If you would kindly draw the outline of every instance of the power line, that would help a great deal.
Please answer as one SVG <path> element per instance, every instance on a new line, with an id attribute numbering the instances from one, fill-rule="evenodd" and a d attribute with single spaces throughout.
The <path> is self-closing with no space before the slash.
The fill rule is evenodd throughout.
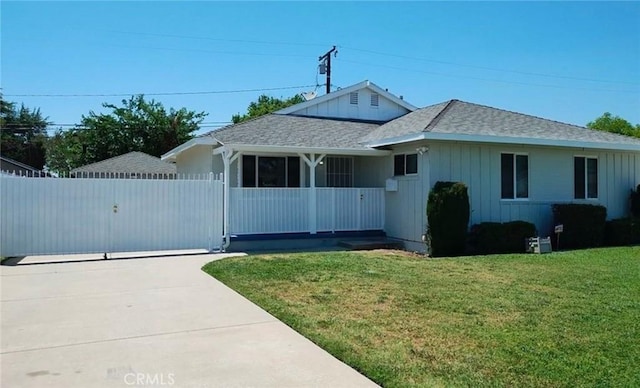
<path id="1" fill-rule="evenodd" d="M 607 80 L 593 78 L 534 72 L 515 70 L 468 64 L 440 60 L 428 58 L 422 58 L 359 48 L 347 46 L 338 45 L 339 48 L 377 55 L 391 57 L 449 65 L 463 67 L 525 75 L 552 78 L 604 83 L 628 84 L 633 85 L 640 85 L 640 82 Z M 254 40 L 232 39 L 214 38 L 199 36 L 190 36 L 166 34 L 156 33 L 138 32 L 112 31 L 118 33 L 125 34 L 151 36 L 214 41 L 238 43 L 245 43 L 298 46 L 325 46 L 328 44 L 273 41 Z M 226 52 L 220 52 L 224 54 L 255 55 L 269 55 L 267 54 L 257 54 Z"/>
<path id="2" fill-rule="evenodd" d="M 640 92 L 636 90 L 600 89 L 593 88 L 575 87 L 557 85 L 541 84 L 517 81 L 510 81 L 462 75 L 458 75 L 422 70 L 414 69 L 371 63 L 339 59 L 340 62 L 344 62 L 362 65 L 382 67 L 397 70 L 414 72 L 448 77 L 478 80 L 489 82 L 494 82 L 519 85 L 543 87 L 564 89 L 583 90 L 591 91 L 610 92 L 629 93 L 636 94 Z"/>
<path id="3" fill-rule="evenodd" d="M 328 44 L 312 43 L 290 42 L 257 40 L 235 39 L 214 38 L 199 36 L 192 36 L 168 34 L 144 32 L 111 31 L 109 31 L 114 33 L 134 35 L 153 36 L 174 38 L 187 39 L 200 40 L 215 41 L 237 43 L 246 43 L 261 44 L 278 45 L 301 46 L 320 46 L 324 47 Z"/>
<path id="4" fill-rule="evenodd" d="M 623 81 L 605 80 L 599 79 L 578 77 L 554 74 L 531 72 L 512 70 L 501 68 L 496 68 L 452 62 L 425 58 L 421 58 L 402 55 L 382 52 L 371 50 L 342 46 L 337 46 L 340 48 L 373 54 L 383 56 L 393 57 L 418 61 L 437 63 L 456 66 L 472 68 L 501 72 L 544 77 L 594 82 L 605 83 L 612 83 L 636 85 L 640 85 L 640 82 Z"/>
<path id="5" fill-rule="evenodd" d="M 252 53 L 248 52 L 226 51 L 220 51 L 200 49 L 180 48 L 155 47 L 143 46 L 136 46 L 113 44 L 108 44 L 108 46 L 127 48 L 136 49 L 143 49 L 160 50 L 167 51 L 190 52 L 208 53 L 224 55 L 254 56 L 267 56 L 280 57 L 303 58 L 309 58 L 309 55 L 286 54 L 266 53 Z"/>
<path id="6" fill-rule="evenodd" d="M 297 86 L 267 88 L 243 89 L 233 90 L 208 91 L 188 92 L 174 92 L 152 93 L 125 93 L 103 94 L 3 94 L 7 97 L 128 97 L 136 95 L 155 96 L 193 95 L 222 94 L 228 94 L 273 91 L 279 90 L 298 89 L 316 87 L 316 85 L 301 85 Z"/>
<path id="7" fill-rule="evenodd" d="M 224 126 L 228 125 L 232 123 L 232 121 L 219 121 L 217 122 L 204 122 L 197 125 L 200 127 L 207 127 Z M 47 123 L 47 127 L 80 127 L 84 124 L 79 123 L 71 124 L 73 123 Z M 34 127 L 29 126 L 13 126 L 10 128 L 21 129 L 30 129 Z"/>

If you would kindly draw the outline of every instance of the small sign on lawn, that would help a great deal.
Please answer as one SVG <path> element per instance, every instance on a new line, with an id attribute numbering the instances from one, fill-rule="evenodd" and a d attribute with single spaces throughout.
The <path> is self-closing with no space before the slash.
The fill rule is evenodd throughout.
<path id="1" fill-rule="evenodd" d="M 563 231 L 563 224 L 560 224 L 555 226 L 554 231 L 556 235 L 556 249 L 559 250 L 560 248 L 560 235 Z"/>

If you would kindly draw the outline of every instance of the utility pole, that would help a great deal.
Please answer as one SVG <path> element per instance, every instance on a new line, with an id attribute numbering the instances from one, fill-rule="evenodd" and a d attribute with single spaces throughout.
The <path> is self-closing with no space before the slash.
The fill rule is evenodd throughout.
<path id="1" fill-rule="evenodd" d="M 330 93 L 331 79 L 331 54 L 334 53 L 334 57 L 337 56 L 336 46 L 333 46 L 333 48 L 323 55 L 319 57 L 319 61 L 325 61 L 320 64 L 320 74 L 324 74 L 324 70 L 326 69 L 326 93 L 328 94 Z"/>

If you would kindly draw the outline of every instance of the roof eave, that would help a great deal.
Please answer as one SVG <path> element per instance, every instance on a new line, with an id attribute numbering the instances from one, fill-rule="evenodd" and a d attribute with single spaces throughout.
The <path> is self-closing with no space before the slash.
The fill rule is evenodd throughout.
<path id="1" fill-rule="evenodd" d="M 408 143 L 410 142 L 424 140 L 425 138 L 424 133 L 413 133 L 411 134 L 377 140 L 370 142 L 365 143 L 365 146 L 373 148 L 388 146 L 392 145 Z"/>
<path id="2" fill-rule="evenodd" d="M 280 146 L 264 145 L 229 144 L 228 144 L 228 143 L 221 147 L 214 149 L 213 153 L 217 154 L 221 153 L 225 150 L 231 149 L 235 151 L 261 153 L 291 153 L 296 154 L 301 153 L 308 154 L 312 153 L 317 154 L 342 155 L 357 156 L 385 156 L 390 154 L 392 152 L 385 150 L 379 150 L 371 148 L 343 148 L 321 147 Z"/>
<path id="3" fill-rule="evenodd" d="M 459 134 L 447 133 L 421 132 L 388 139 L 384 139 L 366 144 L 369 147 L 380 147 L 406 143 L 414 141 L 427 140 L 450 141 L 488 143 L 511 144 L 539 146 L 551 146 L 569 148 L 600 149 L 608 150 L 640 152 L 640 144 L 616 143 L 588 141 L 563 140 L 534 138 L 499 136 L 481 135 Z"/>

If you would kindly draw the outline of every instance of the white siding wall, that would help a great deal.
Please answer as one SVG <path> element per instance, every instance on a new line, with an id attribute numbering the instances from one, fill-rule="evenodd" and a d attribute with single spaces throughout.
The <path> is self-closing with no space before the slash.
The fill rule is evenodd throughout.
<path id="1" fill-rule="evenodd" d="M 427 222 L 425 210 L 429 190 L 438 181 L 462 181 L 468 185 L 471 205 L 471 224 L 490 221 L 503 222 L 514 220 L 523 220 L 535 223 L 541 236 L 551 234 L 553 223 L 551 205 L 557 203 L 577 202 L 604 205 L 607 209 L 609 219 L 627 216 L 628 210 L 628 198 L 630 189 L 640 183 L 640 154 L 597 150 L 589 151 L 548 147 L 530 147 L 514 145 L 483 145 L 468 143 L 435 142 L 430 144 L 428 153 L 419 157 L 419 177 L 396 177 L 398 184 L 398 192 L 386 192 L 386 214 L 385 232 L 392 237 L 418 242 Z M 501 200 L 500 152 L 525 153 L 529 154 L 529 200 Z M 598 188 L 599 198 L 595 200 L 574 200 L 573 185 L 573 156 L 589 156 L 598 158 Z M 393 157 L 386 157 L 388 177 L 392 175 Z M 394 152 L 412 152 L 416 149 L 416 145 L 394 149 Z"/>
<path id="2" fill-rule="evenodd" d="M 431 185 L 440 180 L 461 181 L 468 185 L 471 204 L 471 223 L 490 221 L 503 222 L 514 220 L 523 220 L 535 223 L 540 234 L 545 235 L 550 234 L 552 227 L 552 218 L 551 205 L 564 202 L 575 202 L 604 205 L 607 209 L 608 218 L 617 218 L 626 216 L 628 212 L 628 198 L 630 189 L 640 183 L 640 154 L 619 152 L 545 147 L 531 147 L 508 145 L 484 145 L 435 143 L 430 146 L 430 158 L 432 169 L 430 180 Z M 529 200 L 501 200 L 500 152 L 527 153 L 529 156 Z M 590 156 L 598 158 L 598 190 L 599 198 L 595 200 L 574 200 L 574 156 Z"/>
<path id="3" fill-rule="evenodd" d="M 394 102 L 379 95 L 379 105 L 376 107 L 371 106 L 371 94 L 374 92 L 369 89 L 365 88 L 358 91 L 358 105 L 350 104 L 350 95 L 348 94 L 293 112 L 292 114 L 299 115 L 326 117 L 348 118 L 368 120 L 377 120 L 386 121 L 403 115 L 409 112 L 407 109 L 398 105 Z"/>
<path id="4" fill-rule="evenodd" d="M 385 231 L 389 237 L 398 238 L 410 241 L 421 241 L 421 237 L 426 227 L 426 201 L 429 189 L 428 177 L 430 168 L 427 154 L 418 155 L 418 174 L 413 176 L 403 176 L 393 177 L 393 167 L 394 159 L 393 155 L 384 158 L 387 165 L 385 178 L 394 178 L 398 183 L 398 191 L 385 191 Z M 394 149 L 393 153 L 416 153 L 417 145 L 413 145 Z"/>
<path id="5" fill-rule="evenodd" d="M 354 187 L 385 187 L 385 181 L 392 173 L 393 167 L 389 162 L 389 157 L 355 157 L 354 162 Z"/>
<path id="6" fill-rule="evenodd" d="M 176 162 L 177 172 L 180 174 L 203 174 L 212 172 L 212 162 L 213 158 L 211 146 L 203 145 L 197 145 L 179 154 L 178 154 Z"/>

